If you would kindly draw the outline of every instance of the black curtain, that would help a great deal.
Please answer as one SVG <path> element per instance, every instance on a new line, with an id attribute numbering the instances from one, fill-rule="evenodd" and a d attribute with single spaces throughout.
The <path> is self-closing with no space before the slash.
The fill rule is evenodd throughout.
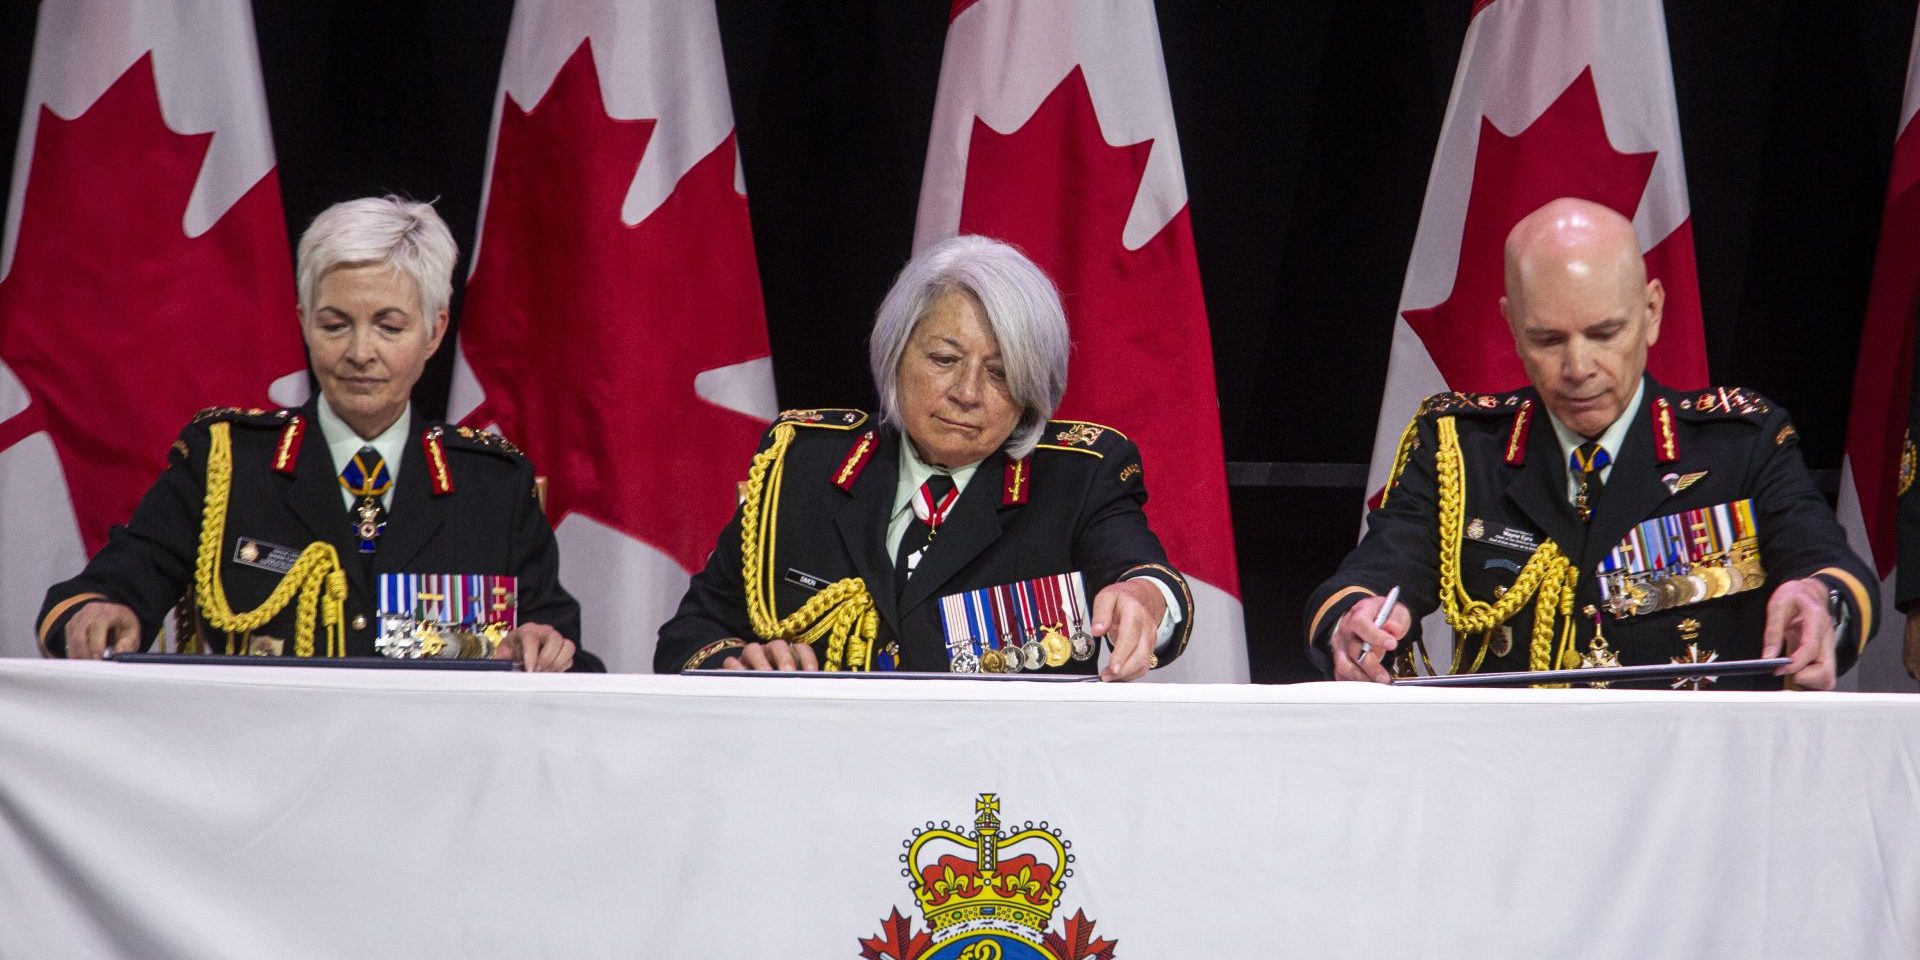
<path id="1" fill-rule="evenodd" d="M 1160 0 L 1158 8 L 1212 330 L 1226 454 L 1230 461 L 1363 463 L 1368 457 L 1397 299 L 1472 0 Z M 1794 410 L 1812 467 L 1838 467 L 1858 336 L 1915 16 L 1912 1 L 1669 0 L 1666 4 L 1713 380 L 1758 389 Z M 719 0 L 718 10 L 762 273 L 780 402 L 788 407 L 869 403 L 863 343 L 872 310 L 908 252 L 949 0 Z M 260 0 L 254 7 L 290 238 L 330 202 L 385 190 L 434 199 L 465 247 L 471 244 L 510 0 Z M 1311 676 L 1299 651 L 1301 602 L 1356 538 L 1361 490 L 1241 486 L 1232 497 L 1255 679 L 1292 680 Z M 11 171 L 37 4 L 0 4 L 0 172 Z M 444 410 L 451 356 L 443 351 L 421 382 L 416 399 L 428 414 Z"/>

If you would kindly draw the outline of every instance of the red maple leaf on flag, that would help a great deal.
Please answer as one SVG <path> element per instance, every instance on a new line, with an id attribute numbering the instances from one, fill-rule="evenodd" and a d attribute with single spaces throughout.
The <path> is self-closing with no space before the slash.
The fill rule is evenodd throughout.
<path id="1" fill-rule="evenodd" d="M 915 932 L 912 921 L 901 915 L 896 906 L 882 922 L 882 932 L 874 937 L 860 939 L 862 960 L 916 960 L 931 947 L 931 938 L 926 931 Z"/>
<path id="2" fill-rule="evenodd" d="M 1527 382 L 1498 303 L 1504 292 L 1504 243 L 1515 223 L 1551 200 L 1572 195 L 1602 204 L 1633 218 L 1655 165 L 1656 153 L 1619 153 L 1609 142 L 1590 67 L 1582 72 L 1525 130 L 1509 138 L 1483 116 L 1454 284 L 1447 299 L 1433 308 L 1406 310 L 1404 317 L 1421 339 L 1451 389 L 1495 393 Z M 1650 276 L 1662 279 L 1668 296 L 1659 344 L 1649 353 L 1649 370 L 1668 385 L 1691 387 L 1705 380 L 1706 366 L 1689 220 L 1645 254 Z"/>
<path id="3" fill-rule="evenodd" d="M 1061 935 L 1049 932 L 1043 938 L 1046 945 L 1060 960 L 1113 960 L 1117 942 L 1092 937 L 1096 922 L 1085 917 L 1084 910 L 1076 910 L 1074 916 L 1065 921 Z"/>
<path id="4" fill-rule="evenodd" d="M 182 220 L 213 134 L 178 134 L 164 124 L 150 54 L 137 61 L 83 113 L 69 121 L 41 107 L 11 272 L 0 286 L 0 359 L 19 377 L 31 400 L 25 410 L 0 424 L 0 450 L 44 429 L 52 437 L 87 552 L 99 550 L 112 524 L 123 523 L 163 466 L 170 442 L 195 411 L 207 405 L 266 405 L 271 380 L 304 367 L 285 226 L 275 173 L 269 172 L 198 238 L 185 236 Z"/>
<path id="5" fill-rule="evenodd" d="M 976 118 L 971 136 L 959 229 L 1012 242 L 1048 272 L 1060 289 L 1074 338 L 1068 393 L 1057 416 L 1111 423 L 1142 448 L 1150 488 L 1149 517 L 1172 562 L 1185 572 L 1238 596 L 1210 340 L 1188 212 L 1185 206 L 1138 251 L 1124 248 L 1123 232 L 1152 147 L 1152 140 L 1118 147 L 1108 145 L 1100 129 L 1082 69 L 1075 66 L 1018 131 L 1003 135 Z"/>
<path id="6" fill-rule="evenodd" d="M 765 357 L 769 351 L 745 200 L 734 188 L 736 163 L 732 135 L 691 168 L 659 208 L 636 226 L 622 223 L 621 207 L 657 122 L 609 118 L 588 41 L 561 68 L 547 93 L 529 110 L 508 97 L 503 106 L 478 263 L 470 279 L 461 336 L 463 351 L 487 396 L 466 422 L 500 424 L 550 479 L 548 509 L 556 526 L 569 513 L 580 512 L 656 547 L 690 571 L 700 567 L 735 505 L 735 493 L 723 475 L 729 464 L 743 468 L 765 424 L 699 398 L 693 381 L 703 371 Z"/>

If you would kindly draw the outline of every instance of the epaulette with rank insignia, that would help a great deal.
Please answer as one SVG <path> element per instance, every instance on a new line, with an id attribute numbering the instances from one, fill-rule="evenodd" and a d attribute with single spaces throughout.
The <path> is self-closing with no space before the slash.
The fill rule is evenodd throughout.
<path id="1" fill-rule="evenodd" d="M 1755 392 L 1742 388 L 1718 387 L 1679 400 L 1678 405 L 1681 415 L 1693 419 L 1752 418 L 1760 420 L 1772 412 L 1773 406 L 1766 398 Z"/>
<path id="2" fill-rule="evenodd" d="M 857 429 L 867 421 L 868 415 L 865 411 L 848 408 L 816 408 L 812 409 L 797 409 L 782 411 L 774 422 L 776 426 L 782 424 L 841 430 Z"/>
<path id="3" fill-rule="evenodd" d="M 466 426 L 449 426 L 442 428 L 431 428 L 437 431 L 454 446 L 459 448 L 479 450 L 518 459 L 524 459 L 525 455 L 521 449 L 499 434 Z"/>
<path id="4" fill-rule="evenodd" d="M 252 426 L 279 427 L 297 412 L 290 408 L 271 410 L 261 408 L 217 407 L 208 407 L 197 412 L 190 421 L 193 426 L 214 421 L 234 422 Z"/>
<path id="5" fill-rule="evenodd" d="M 1449 391 L 1431 395 L 1423 400 L 1400 436 L 1386 482 L 1375 501 L 1370 501 L 1370 506 L 1381 506 L 1396 486 L 1413 452 L 1420 446 L 1419 425 L 1426 418 L 1464 415 L 1479 417 L 1515 417 L 1505 449 L 1505 462 L 1512 466 L 1523 466 L 1527 434 L 1534 419 L 1534 404 L 1517 392 L 1495 394 Z"/>
<path id="6" fill-rule="evenodd" d="M 1045 425 L 1036 449 L 1061 450 L 1103 457 L 1111 450 L 1113 441 L 1123 441 L 1127 439 L 1121 432 L 1111 427 L 1092 422 L 1068 420 L 1050 420 Z"/>
<path id="7" fill-rule="evenodd" d="M 281 435 L 275 443 L 270 467 L 276 472 L 288 476 L 294 476 L 301 443 L 308 429 L 307 423 L 294 408 L 267 410 L 262 408 L 210 407 L 198 411 L 189 423 L 194 426 L 215 423 L 229 423 L 250 427 L 281 430 Z M 175 449 L 184 460 L 187 453 L 183 445 L 176 443 Z"/>
<path id="8" fill-rule="evenodd" d="M 1492 394 L 1452 391 L 1433 395 L 1425 399 L 1420 406 L 1419 415 L 1433 414 L 1446 415 L 1468 414 L 1473 415 L 1500 415 L 1513 413 L 1521 406 L 1523 399 L 1519 393 Z"/>

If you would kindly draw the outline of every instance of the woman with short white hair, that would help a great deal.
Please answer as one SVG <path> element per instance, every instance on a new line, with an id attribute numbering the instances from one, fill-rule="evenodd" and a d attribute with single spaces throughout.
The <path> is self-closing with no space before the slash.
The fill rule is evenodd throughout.
<path id="1" fill-rule="evenodd" d="M 1190 592 L 1147 525 L 1140 451 L 1111 426 L 1051 418 L 1066 391 L 1071 341 L 1058 293 L 1042 271 L 1013 246 L 983 236 L 957 236 L 932 247 L 908 263 L 881 304 L 869 343 L 879 417 L 850 409 L 787 410 L 769 431 L 750 469 L 741 507 L 659 638 L 654 669 L 899 670 L 918 672 L 1094 672 L 1113 680 L 1132 680 L 1181 653 L 1193 626 Z M 1094 656 L 1103 637 L 1113 651 L 1101 667 Z"/>
<path id="2" fill-rule="evenodd" d="M 387 195 L 337 203 L 316 217 L 298 245 L 296 276 L 300 325 L 320 392 L 297 409 L 210 408 L 184 428 L 162 475 L 134 513 L 79 576 L 50 588 L 37 627 L 47 655 L 87 658 L 146 649 L 176 603 L 185 613 L 181 652 L 269 656 L 493 656 L 528 670 L 594 669 L 598 660 L 578 650 L 579 608 L 559 582 L 556 542 L 535 495 L 533 467 L 518 450 L 497 436 L 425 420 L 411 406 L 411 391 L 445 334 L 456 246 L 445 224 L 430 205 Z"/>

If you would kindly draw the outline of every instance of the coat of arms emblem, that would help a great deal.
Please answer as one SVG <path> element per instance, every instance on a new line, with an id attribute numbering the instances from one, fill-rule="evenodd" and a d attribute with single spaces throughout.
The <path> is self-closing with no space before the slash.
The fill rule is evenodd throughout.
<path id="1" fill-rule="evenodd" d="M 1075 860 L 1059 830 L 1045 823 L 1002 824 L 998 795 L 984 792 L 976 799 L 973 825 L 929 822 L 913 831 L 899 860 L 927 929 L 895 909 L 875 937 L 860 939 L 862 960 L 1112 960 L 1117 942 L 1093 937 L 1094 923 L 1078 910 L 1055 931 L 1053 921 Z"/>

